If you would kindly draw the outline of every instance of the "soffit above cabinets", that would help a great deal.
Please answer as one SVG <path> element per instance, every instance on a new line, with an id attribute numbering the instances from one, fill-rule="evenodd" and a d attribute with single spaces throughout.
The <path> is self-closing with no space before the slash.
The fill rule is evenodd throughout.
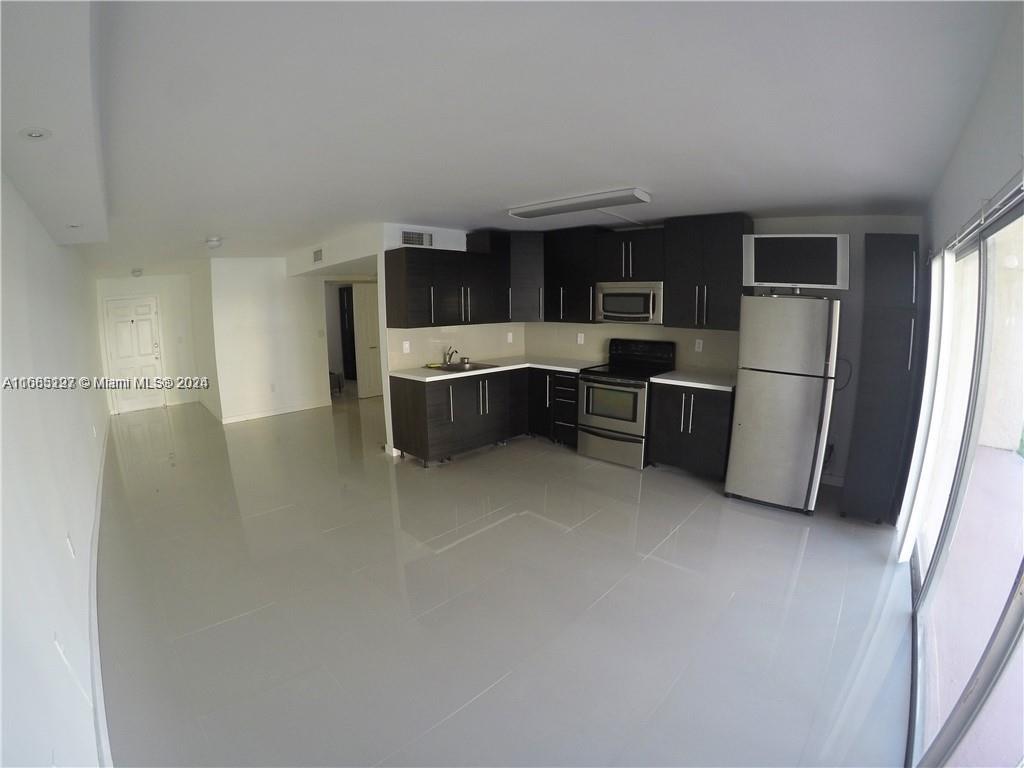
<path id="1" fill-rule="evenodd" d="M 106 241 L 108 237 L 107 205 L 93 64 L 92 3 L 2 3 L 2 119 L 3 173 L 12 181 L 53 239 L 63 245 Z M 40 140 L 26 134 L 25 128 L 44 128 L 50 135 Z"/>

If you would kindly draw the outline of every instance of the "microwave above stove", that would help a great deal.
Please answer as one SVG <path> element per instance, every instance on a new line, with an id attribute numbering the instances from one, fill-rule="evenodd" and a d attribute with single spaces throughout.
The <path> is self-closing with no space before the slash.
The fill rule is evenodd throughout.
<path id="1" fill-rule="evenodd" d="M 663 321 L 663 282 L 600 282 L 596 284 L 596 293 L 595 320 L 599 322 L 613 322 L 651 324 L 661 325 Z"/>

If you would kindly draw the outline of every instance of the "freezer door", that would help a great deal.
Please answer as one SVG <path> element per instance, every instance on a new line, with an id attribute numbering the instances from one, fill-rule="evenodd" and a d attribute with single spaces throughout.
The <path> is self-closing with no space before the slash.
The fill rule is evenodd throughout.
<path id="1" fill-rule="evenodd" d="M 739 366 L 743 368 L 818 376 L 834 376 L 835 356 L 838 333 L 839 301 L 814 297 L 791 296 L 781 297 L 757 296 L 743 296 L 741 302 Z"/>
<path id="2" fill-rule="evenodd" d="M 731 444 L 725 489 L 727 493 L 773 504 L 804 510 L 813 510 L 819 482 L 834 382 L 830 379 L 760 372 L 741 369 L 738 373 Z"/>

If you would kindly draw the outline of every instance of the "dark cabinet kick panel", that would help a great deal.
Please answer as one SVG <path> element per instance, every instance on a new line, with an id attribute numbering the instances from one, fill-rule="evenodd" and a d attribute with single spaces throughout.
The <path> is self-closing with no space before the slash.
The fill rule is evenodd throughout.
<path id="1" fill-rule="evenodd" d="M 648 458 L 652 463 L 670 465 L 715 479 L 723 479 L 726 471 L 732 420 L 733 393 L 715 390 L 653 383 L 650 390 L 650 401 Z"/>

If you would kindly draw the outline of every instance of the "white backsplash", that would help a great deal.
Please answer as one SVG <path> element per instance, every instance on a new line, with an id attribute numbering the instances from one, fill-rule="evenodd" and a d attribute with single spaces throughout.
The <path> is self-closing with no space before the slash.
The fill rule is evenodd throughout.
<path id="1" fill-rule="evenodd" d="M 738 332 L 727 331 L 677 329 L 658 326 L 618 324 L 519 323 L 495 324 L 409 329 L 387 329 L 389 370 L 418 367 L 431 362 L 439 362 L 446 347 L 451 346 L 459 350 L 459 356 L 481 359 L 529 354 L 541 356 L 601 361 L 607 359 L 609 339 L 616 338 L 667 340 L 676 342 L 676 358 L 678 367 L 697 367 L 721 370 L 736 370 L 738 357 Z M 702 352 L 694 351 L 698 340 L 702 341 Z M 403 342 L 409 342 L 409 353 L 403 353 Z M 577 344 L 578 334 L 583 334 L 583 344 Z M 512 343 L 508 341 L 508 333 L 512 333 Z"/>
<path id="2" fill-rule="evenodd" d="M 479 359 L 525 355 L 525 336 L 523 323 L 500 323 L 496 324 L 453 326 L 408 329 L 394 328 L 387 329 L 389 370 L 418 367 L 431 362 L 440 362 L 444 350 L 450 345 L 458 350 L 458 357 L 466 356 L 472 359 Z M 408 353 L 403 353 L 403 344 L 407 340 L 410 349 Z M 508 333 L 512 333 L 512 343 L 508 341 Z"/>
<path id="3" fill-rule="evenodd" d="M 675 341 L 677 367 L 697 367 L 721 370 L 736 370 L 738 363 L 738 332 L 727 331 L 666 328 L 661 326 L 607 323 L 598 324 L 542 323 L 526 323 L 525 328 L 527 353 L 545 356 L 600 360 L 607 359 L 610 338 L 619 338 Z M 697 340 L 702 340 L 702 352 L 696 352 L 695 348 Z M 583 334 L 583 344 L 578 344 L 578 334 Z"/>

